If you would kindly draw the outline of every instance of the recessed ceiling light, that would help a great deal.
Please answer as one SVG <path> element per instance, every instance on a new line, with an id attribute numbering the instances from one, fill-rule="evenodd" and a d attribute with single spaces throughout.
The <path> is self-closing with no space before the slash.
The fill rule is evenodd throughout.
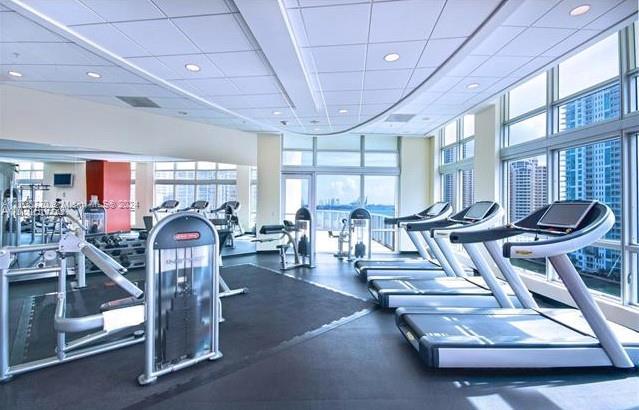
<path id="1" fill-rule="evenodd" d="M 348 110 L 346 109 L 341 109 L 338 111 L 341 115 L 342 114 L 348 113 Z"/>
<path id="2" fill-rule="evenodd" d="M 478 88 L 480 84 L 478 83 L 471 83 L 466 86 L 468 90 L 469 89 L 473 89 Z"/>
<path id="3" fill-rule="evenodd" d="M 87 72 L 86 75 L 91 78 L 96 79 L 97 79 L 101 78 L 101 74 L 100 74 L 96 72 Z"/>
<path id="4" fill-rule="evenodd" d="M 387 62 L 394 62 L 399 60 L 400 56 L 398 53 L 390 53 L 384 56 L 384 60 Z"/>
<path id="5" fill-rule="evenodd" d="M 281 115 L 281 112 L 279 111 L 273 111 L 272 114 L 278 116 L 276 115 Z"/>
<path id="6" fill-rule="evenodd" d="M 574 17 L 583 15 L 587 13 L 591 8 L 591 5 L 587 4 L 583 4 L 576 7 L 571 10 L 569 14 Z"/>
<path id="7" fill-rule="evenodd" d="M 201 70 L 200 66 L 199 66 L 195 64 L 189 63 L 190 64 L 186 64 L 185 67 L 188 71 L 193 72 L 198 72 Z"/>
<path id="8" fill-rule="evenodd" d="M 23 74 L 17 71 L 10 70 L 9 72 L 8 70 L 8 74 L 13 77 L 23 77 Z"/>

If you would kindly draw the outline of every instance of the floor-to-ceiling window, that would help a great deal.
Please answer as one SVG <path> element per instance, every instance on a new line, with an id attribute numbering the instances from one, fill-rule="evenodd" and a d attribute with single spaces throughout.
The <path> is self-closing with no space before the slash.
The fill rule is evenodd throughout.
<path id="1" fill-rule="evenodd" d="M 394 136 L 377 135 L 373 136 L 345 135 L 330 137 L 312 137 L 285 135 L 282 143 L 283 183 L 292 185 L 283 189 L 295 195 L 295 184 L 307 184 L 314 190 L 308 199 L 314 207 L 319 250 L 335 251 L 336 241 L 328 238 L 327 231 L 340 231 L 343 219 L 356 207 L 366 207 L 372 214 L 372 235 L 374 243 L 374 251 L 392 250 L 396 249 L 396 234 L 394 228 L 384 224 L 384 217 L 397 215 L 399 159 L 398 138 Z M 283 198 L 284 205 L 299 202 Z M 308 183 L 304 178 L 305 174 L 308 178 Z"/>
<path id="2" fill-rule="evenodd" d="M 614 211 L 616 223 L 609 233 L 594 245 L 572 253 L 570 257 L 589 288 L 603 295 L 618 298 L 624 303 L 637 303 L 637 224 L 637 161 L 635 129 L 639 128 L 636 99 L 637 65 L 634 25 L 615 33 L 611 34 L 547 70 L 532 77 L 513 89 L 502 98 L 503 134 L 501 156 L 503 163 L 503 197 L 509 219 L 514 222 L 550 201 L 568 199 L 594 199 L 606 204 Z M 557 280 L 557 276 L 547 262 L 543 260 L 518 260 L 517 265 L 530 271 L 546 275 L 547 280 Z"/>
<path id="3" fill-rule="evenodd" d="M 473 166 L 474 150 L 475 118 L 473 114 L 469 114 L 450 122 L 439 131 L 440 151 L 440 197 L 442 201 L 449 202 L 456 210 L 460 210 L 471 205 L 474 201 L 474 173 Z"/>

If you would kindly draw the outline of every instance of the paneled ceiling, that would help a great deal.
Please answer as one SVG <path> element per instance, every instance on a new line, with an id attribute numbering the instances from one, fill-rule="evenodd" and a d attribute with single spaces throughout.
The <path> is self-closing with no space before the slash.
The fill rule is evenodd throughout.
<path id="1" fill-rule="evenodd" d="M 130 107 L 116 96 L 147 97 L 161 108 L 134 108 L 249 131 L 286 131 L 321 135 L 351 131 L 367 133 L 423 134 L 478 105 L 566 55 L 636 17 L 637 0 L 588 0 L 590 11 L 574 18 L 569 14 L 583 0 L 163 0 L 0 0 L 0 82 L 78 97 L 101 103 Z M 407 122 L 388 121 L 389 114 L 409 114 Z M 395 61 L 386 61 L 391 53 L 399 56 Z M 195 65 L 199 71 L 188 71 L 186 65 Z M 9 76 L 9 71 L 21 73 L 22 77 Z M 87 73 L 98 73 L 101 78 L 90 78 Z"/>

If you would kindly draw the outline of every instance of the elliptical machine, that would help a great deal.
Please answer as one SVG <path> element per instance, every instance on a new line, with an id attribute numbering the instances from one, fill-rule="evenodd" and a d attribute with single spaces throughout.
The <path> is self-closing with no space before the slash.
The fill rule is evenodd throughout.
<path id="1" fill-rule="evenodd" d="M 371 256 L 372 234 L 371 215 L 369 211 L 363 208 L 355 208 L 349 215 L 348 223 L 349 227 L 348 248 L 348 261 L 366 258 L 370 260 Z"/>

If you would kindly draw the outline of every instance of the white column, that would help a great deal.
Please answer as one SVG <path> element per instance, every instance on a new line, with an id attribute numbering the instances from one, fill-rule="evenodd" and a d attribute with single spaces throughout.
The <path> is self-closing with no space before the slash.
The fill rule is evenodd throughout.
<path id="1" fill-rule="evenodd" d="M 474 192 L 476 201 L 483 200 L 490 200 L 500 202 L 500 159 L 499 155 L 500 145 L 500 136 L 499 109 L 498 105 L 490 105 L 475 114 L 475 143 L 474 166 Z"/>
<path id="2" fill-rule="evenodd" d="M 237 197 L 241 205 L 238 215 L 242 227 L 245 231 L 249 229 L 250 209 L 250 189 L 251 183 L 250 166 L 237 166 L 237 179 L 236 181 Z"/>
<path id="3" fill-rule="evenodd" d="M 136 210 L 135 227 L 144 228 L 143 216 L 149 215 L 149 209 L 153 207 L 154 179 L 154 166 L 152 162 L 136 162 L 135 191 L 135 197 L 138 207 Z"/>
<path id="4" fill-rule="evenodd" d="M 258 233 L 261 226 L 267 224 L 281 224 L 281 207 L 280 203 L 281 193 L 281 138 L 279 134 L 258 133 L 257 154 L 258 189 L 256 223 Z M 277 242 L 268 242 L 266 243 L 258 243 L 257 250 L 274 250 Z"/>

